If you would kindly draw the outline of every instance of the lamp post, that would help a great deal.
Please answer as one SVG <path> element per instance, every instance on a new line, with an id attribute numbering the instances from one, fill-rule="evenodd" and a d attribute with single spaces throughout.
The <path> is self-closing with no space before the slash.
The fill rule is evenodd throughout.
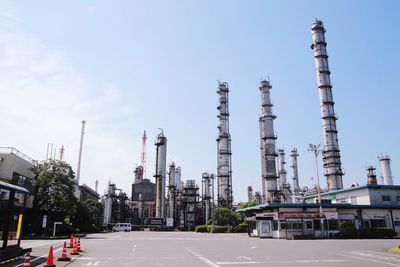
<path id="1" fill-rule="evenodd" d="M 319 174 L 318 163 L 318 155 L 320 154 L 321 150 L 319 149 L 320 145 L 320 144 L 317 145 L 313 144 L 309 144 L 309 146 L 308 151 L 312 152 L 314 154 L 315 162 L 315 166 L 317 182 L 317 197 L 319 204 L 320 221 L 321 225 L 321 236 L 324 237 L 324 226 L 322 216 L 323 215 L 321 199 L 320 184 Z"/>

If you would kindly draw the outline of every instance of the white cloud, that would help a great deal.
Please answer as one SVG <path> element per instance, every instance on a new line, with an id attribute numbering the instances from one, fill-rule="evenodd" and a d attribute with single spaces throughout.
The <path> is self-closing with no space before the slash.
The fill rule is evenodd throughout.
<path id="1" fill-rule="evenodd" d="M 134 151 L 140 151 L 139 142 L 135 142 L 122 130 L 122 124 L 126 123 L 134 117 L 135 110 L 132 105 L 126 104 L 119 88 L 112 84 L 94 85 L 68 61 L 62 52 L 47 46 L 39 39 L 18 29 L 18 18 L 12 10 L 0 10 L 0 68 L 0 123 L 2 130 L 0 134 L 0 146 L 12 146 L 37 160 L 45 159 L 47 143 L 54 143 L 58 149 L 63 145 L 66 149 L 66 160 L 76 169 L 81 123 L 82 118 L 87 121 L 81 176 L 81 182 L 94 186 L 94 180 L 99 179 L 101 192 L 110 178 L 130 194 L 130 186 L 132 179 L 132 174 Z"/>

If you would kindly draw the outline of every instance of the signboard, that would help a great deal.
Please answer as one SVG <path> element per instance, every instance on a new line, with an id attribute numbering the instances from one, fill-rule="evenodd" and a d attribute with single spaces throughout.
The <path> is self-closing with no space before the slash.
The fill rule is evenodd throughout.
<path id="1" fill-rule="evenodd" d="M 325 216 L 324 214 L 314 213 L 289 213 L 279 212 L 278 216 L 282 219 L 310 219 L 325 218 Z"/>
<path id="2" fill-rule="evenodd" d="M 166 218 L 166 226 L 169 227 L 173 227 L 173 223 L 174 219 L 172 218 Z"/>
<path id="3" fill-rule="evenodd" d="M 165 223 L 164 222 L 163 218 L 148 218 L 145 220 L 145 224 L 148 225 L 157 225 L 161 226 Z"/>
<path id="4" fill-rule="evenodd" d="M 47 222 L 47 215 L 43 215 L 42 228 L 46 228 Z"/>

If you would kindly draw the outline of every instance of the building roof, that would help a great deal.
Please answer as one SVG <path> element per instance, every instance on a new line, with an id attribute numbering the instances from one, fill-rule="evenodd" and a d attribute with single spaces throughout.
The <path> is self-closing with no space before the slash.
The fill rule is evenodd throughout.
<path id="1" fill-rule="evenodd" d="M 306 208 L 319 207 L 321 206 L 325 208 L 336 208 L 359 209 L 365 208 L 378 209 L 400 209 L 400 205 L 355 205 L 348 203 L 324 203 L 320 204 L 314 203 L 264 203 L 266 204 L 262 204 L 255 206 L 249 207 L 241 209 L 237 209 L 236 212 L 259 211 L 261 211 L 266 208 L 272 208 L 276 207 L 277 208 L 288 207 L 297 208 L 295 207 L 302 208 Z"/>
<path id="2" fill-rule="evenodd" d="M 16 190 L 18 192 L 29 193 L 29 192 L 26 188 L 12 184 L 5 182 L 0 181 L 0 188 L 4 188 L 8 190 Z"/>
<path id="3" fill-rule="evenodd" d="M 363 189 L 369 188 L 367 189 L 395 189 L 400 190 L 400 185 L 391 185 L 371 184 L 367 184 L 365 185 L 352 187 L 343 189 L 335 190 L 330 191 L 321 193 L 321 196 L 327 196 L 331 194 L 341 193 L 346 192 Z M 310 194 L 312 195 L 307 195 L 299 198 L 306 199 L 317 197 L 317 194 Z"/>

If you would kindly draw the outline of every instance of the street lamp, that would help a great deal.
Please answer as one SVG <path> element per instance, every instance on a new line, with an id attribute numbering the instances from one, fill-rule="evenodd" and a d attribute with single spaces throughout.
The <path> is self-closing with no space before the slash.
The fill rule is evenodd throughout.
<path id="1" fill-rule="evenodd" d="M 320 184 L 319 174 L 318 163 L 318 155 L 320 154 L 321 150 L 319 149 L 320 145 L 320 144 L 317 145 L 313 144 L 309 144 L 309 146 L 308 151 L 312 152 L 314 154 L 315 160 L 315 166 L 317 182 L 317 197 L 319 204 L 319 208 L 321 227 L 321 236 L 324 237 L 324 226 L 322 216 L 323 215 L 321 199 Z"/>

